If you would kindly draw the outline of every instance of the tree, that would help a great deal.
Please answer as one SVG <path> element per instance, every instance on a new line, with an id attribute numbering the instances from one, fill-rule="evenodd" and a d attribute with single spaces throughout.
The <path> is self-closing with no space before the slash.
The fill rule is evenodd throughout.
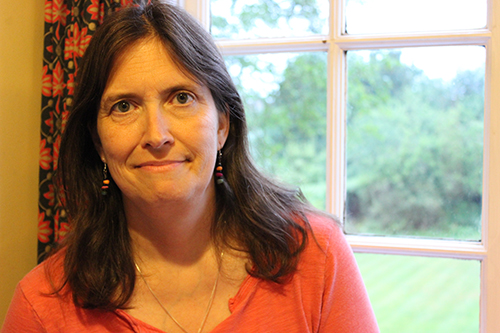
<path id="1" fill-rule="evenodd" d="M 349 75 L 349 104 L 347 173 L 348 218 L 353 222 L 352 230 L 389 234 L 421 234 L 438 236 L 451 235 L 459 228 L 465 226 L 471 230 L 466 237 L 479 237 L 479 224 L 481 209 L 483 106 L 484 76 L 481 71 L 460 73 L 453 81 L 430 80 L 422 72 L 401 63 L 397 52 L 374 52 L 367 63 L 356 55 L 349 59 Z"/>
<path id="2" fill-rule="evenodd" d="M 301 29 L 303 34 L 305 32 L 315 34 L 321 33 L 325 26 L 327 26 L 326 20 L 320 20 L 320 10 L 317 1 L 305 0 L 285 0 L 281 1 L 269 0 L 240 1 L 234 0 L 220 0 L 215 1 L 212 8 L 224 8 L 229 5 L 232 18 L 230 23 L 227 17 L 217 15 L 216 12 L 212 17 L 212 33 L 219 38 L 231 38 L 238 35 L 253 36 L 260 34 L 264 31 L 267 35 L 273 32 L 280 35 L 283 30 L 294 30 L 294 26 L 300 22 L 300 26 L 307 25 Z"/>

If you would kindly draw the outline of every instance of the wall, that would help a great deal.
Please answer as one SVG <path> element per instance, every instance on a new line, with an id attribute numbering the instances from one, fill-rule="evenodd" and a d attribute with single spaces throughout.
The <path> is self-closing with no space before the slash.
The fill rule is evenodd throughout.
<path id="1" fill-rule="evenodd" d="M 15 287 L 19 280 L 36 265 L 37 228 L 38 170 L 40 112 L 44 14 L 44 0 L 28 0 L 18 1 L 0 0 L 0 327 L 3 321 Z"/>

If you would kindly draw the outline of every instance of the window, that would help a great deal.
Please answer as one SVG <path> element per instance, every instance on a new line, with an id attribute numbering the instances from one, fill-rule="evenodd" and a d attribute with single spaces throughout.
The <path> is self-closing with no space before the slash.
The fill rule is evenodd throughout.
<path id="1" fill-rule="evenodd" d="M 229 69 L 247 104 L 251 143 L 255 159 L 265 170 L 301 187 L 310 201 L 340 217 L 344 222 L 348 240 L 355 252 L 382 331 L 386 332 L 441 331 L 500 332 L 500 293 L 497 287 L 500 275 L 500 198 L 500 94 L 500 34 L 495 27 L 500 23 L 500 9 L 493 0 L 426 0 L 414 1 L 382 0 L 280 0 L 184 0 L 183 5 L 211 31 L 226 58 Z"/>

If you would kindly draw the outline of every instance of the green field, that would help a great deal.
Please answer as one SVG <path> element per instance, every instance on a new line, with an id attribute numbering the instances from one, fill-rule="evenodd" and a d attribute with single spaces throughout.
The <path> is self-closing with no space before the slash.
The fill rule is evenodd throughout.
<path id="1" fill-rule="evenodd" d="M 479 261 L 436 258 L 367 254 L 356 253 L 355 255 L 362 274 L 382 333 L 432 333 L 436 332 L 445 333 L 479 332 L 480 266 Z"/>

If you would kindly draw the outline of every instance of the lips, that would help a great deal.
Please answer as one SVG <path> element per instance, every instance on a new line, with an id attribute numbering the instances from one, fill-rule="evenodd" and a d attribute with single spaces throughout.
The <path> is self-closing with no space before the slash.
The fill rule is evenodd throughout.
<path id="1" fill-rule="evenodd" d="M 180 164 L 185 162 L 185 160 L 152 160 L 154 161 L 149 161 L 141 163 L 135 166 L 135 168 L 150 169 L 154 170 L 155 169 L 165 169 L 172 168 Z"/>

